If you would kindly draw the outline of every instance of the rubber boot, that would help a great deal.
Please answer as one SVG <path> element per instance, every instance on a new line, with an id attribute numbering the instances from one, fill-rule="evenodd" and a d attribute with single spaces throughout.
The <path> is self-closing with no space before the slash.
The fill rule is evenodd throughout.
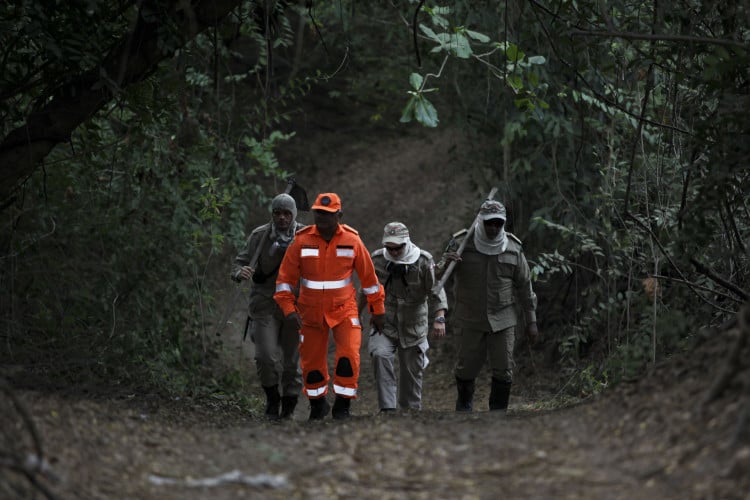
<path id="1" fill-rule="evenodd" d="M 308 420 L 311 421 L 316 420 L 320 420 L 324 419 L 330 409 L 330 405 L 327 400 L 328 399 L 324 396 L 316 399 L 310 399 L 310 412 Z"/>
<path id="2" fill-rule="evenodd" d="M 489 407 L 490 411 L 499 411 L 506 412 L 508 407 L 510 392 L 512 383 L 494 378 L 492 378 L 491 385 L 491 390 L 489 398 Z"/>
<path id="3" fill-rule="evenodd" d="M 282 396 L 281 401 L 281 410 L 280 419 L 287 419 L 292 417 L 298 401 L 298 396 Z"/>
<path id="4" fill-rule="evenodd" d="M 456 412 L 469 412 L 473 411 L 473 398 L 475 387 L 475 382 L 473 379 L 469 380 L 464 380 L 456 377 L 457 391 L 458 394 L 456 402 Z"/>
<path id="5" fill-rule="evenodd" d="M 264 386 L 263 388 L 266 394 L 266 404 L 265 415 L 267 419 L 272 420 L 279 420 L 279 407 L 281 399 L 278 390 L 278 386 L 276 385 L 274 386 Z"/>
<path id="6" fill-rule="evenodd" d="M 333 419 L 340 420 L 346 419 L 350 417 L 350 407 L 351 399 L 347 398 L 344 398 L 340 396 L 336 396 L 332 410 L 332 415 Z"/>

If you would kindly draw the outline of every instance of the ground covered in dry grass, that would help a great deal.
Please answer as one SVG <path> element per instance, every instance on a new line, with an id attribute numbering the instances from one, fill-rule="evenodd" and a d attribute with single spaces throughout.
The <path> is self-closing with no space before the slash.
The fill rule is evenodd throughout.
<path id="1" fill-rule="evenodd" d="M 35 477 L 58 498 L 222 499 L 247 498 L 496 498 L 501 495 L 517 498 L 746 498 L 750 487 L 750 444 L 746 432 L 738 432 L 743 400 L 736 384 L 710 405 L 699 405 L 727 353 L 707 343 L 689 357 L 673 359 L 654 369 L 648 377 L 574 406 L 550 410 L 553 395 L 539 387 L 544 374 L 521 370 L 507 417 L 486 412 L 486 391 L 479 391 L 477 413 L 456 415 L 450 371 L 451 349 L 433 349 L 433 359 L 427 373 L 424 411 L 384 416 L 378 414 L 368 359 L 365 355 L 360 399 L 353 405 L 353 417 L 347 421 L 306 422 L 307 406 L 301 404 L 292 421 L 271 424 L 257 415 L 244 413 L 218 400 L 170 401 L 135 393 L 108 397 L 26 390 L 16 394 L 32 416 L 42 442 L 48 471 Z M 25 493 L 37 491 L 19 476 L 6 472 L 0 477 L 22 486 Z"/>

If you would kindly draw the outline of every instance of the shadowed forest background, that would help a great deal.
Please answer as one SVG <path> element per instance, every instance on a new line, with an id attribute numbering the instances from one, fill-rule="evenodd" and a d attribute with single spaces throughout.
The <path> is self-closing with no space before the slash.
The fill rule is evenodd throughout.
<path id="1" fill-rule="evenodd" d="M 142 394 L 156 406 L 217 404 L 228 421 L 258 414 L 262 405 L 250 363 L 235 362 L 247 291 L 229 282 L 230 263 L 251 229 L 269 219 L 268 203 L 292 175 L 312 198 L 320 191 L 337 191 L 344 201 L 344 221 L 358 229 L 369 250 L 377 248 L 384 223 L 400 219 L 410 227 L 414 241 L 438 257 L 451 234 L 469 224 L 486 193 L 495 186 L 509 213 L 509 229 L 523 241 L 539 300 L 540 344 L 531 347 L 520 337 L 516 348 L 521 378 L 517 415 L 536 414 L 624 394 L 648 399 L 605 406 L 600 421 L 638 435 L 638 422 L 662 403 L 669 411 L 659 425 L 693 422 L 696 437 L 706 428 L 723 434 L 714 463 L 725 472 L 719 489 L 690 489 L 689 498 L 726 497 L 743 481 L 734 468 L 750 467 L 747 318 L 749 252 L 750 210 L 750 85 L 750 9 L 742 2 L 650 2 L 326 1 L 177 0 L 34 2 L 16 1 L 0 5 L 0 373 L 6 419 L 0 449 L 0 479 L 10 479 L 6 491 L 55 496 L 38 466 L 18 459 L 48 437 L 17 438 L 55 425 L 34 413 L 44 398 L 114 398 Z M 419 423 L 443 433 L 440 412 L 450 412 L 450 344 L 433 345 L 436 373 L 445 372 L 445 395 Z M 659 471 L 684 468 L 702 453 L 693 449 Z M 686 390 L 671 405 L 667 388 L 690 382 Z M 617 427 L 618 411 L 639 416 Z"/>

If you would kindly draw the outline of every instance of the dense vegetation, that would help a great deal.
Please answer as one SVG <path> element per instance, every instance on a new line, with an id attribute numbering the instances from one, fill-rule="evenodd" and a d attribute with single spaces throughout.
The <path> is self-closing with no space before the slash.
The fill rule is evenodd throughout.
<path id="1" fill-rule="evenodd" d="M 403 127 L 458 127 L 477 145 L 469 174 L 478 187 L 499 186 L 510 210 L 514 232 L 524 239 L 537 281 L 547 343 L 555 345 L 571 389 L 588 392 L 625 377 L 637 377 L 646 365 L 687 347 L 700 326 L 725 322 L 747 298 L 750 171 L 746 164 L 750 147 L 749 44 L 750 13 L 743 2 L 679 2 L 668 7 L 648 2 L 490 2 L 473 0 L 388 2 L 247 0 L 16 1 L 0 5 L 0 147 L 1 187 L 0 308 L 3 363 L 24 365 L 68 381 L 102 378 L 182 393 L 196 390 L 213 352 L 210 319 L 218 315 L 209 278 L 226 272 L 223 256 L 242 242 L 249 210 L 263 209 L 288 174 L 276 159 L 277 148 L 294 135 L 294 111 L 312 95 L 323 96 L 346 113 L 345 98 L 367 103 L 371 121 Z"/>

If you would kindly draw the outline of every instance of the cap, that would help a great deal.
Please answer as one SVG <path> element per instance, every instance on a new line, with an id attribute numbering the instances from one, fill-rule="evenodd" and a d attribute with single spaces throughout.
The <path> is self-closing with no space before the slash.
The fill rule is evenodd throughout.
<path id="1" fill-rule="evenodd" d="M 482 221 L 492 219 L 502 219 L 504 222 L 506 219 L 506 210 L 503 204 L 498 201 L 494 200 L 486 200 L 481 206 L 479 212 L 479 217 Z"/>
<path id="2" fill-rule="evenodd" d="M 317 197 L 311 209 L 314 210 L 321 210 L 329 212 L 338 212 L 341 208 L 341 201 L 338 195 L 334 193 L 320 193 Z"/>
<path id="3" fill-rule="evenodd" d="M 271 205 L 272 210 L 280 209 L 287 210 L 292 213 L 293 220 L 296 220 L 297 214 L 297 209 L 295 200 L 288 194 L 282 193 L 273 198 Z"/>
<path id="4" fill-rule="evenodd" d="M 409 239 L 409 232 L 407 227 L 403 223 L 397 222 L 390 222 L 384 228 L 384 232 L 382 240 L 382 244 L 389 243 L 399 244 L 406 243 Z"/>

